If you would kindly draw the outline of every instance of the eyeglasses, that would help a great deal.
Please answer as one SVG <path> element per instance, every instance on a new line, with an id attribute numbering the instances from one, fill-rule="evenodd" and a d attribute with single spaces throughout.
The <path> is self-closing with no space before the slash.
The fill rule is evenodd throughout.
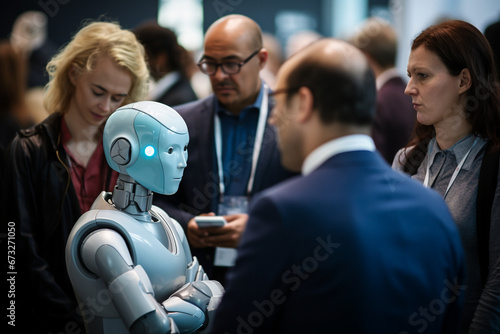
<path id="1" fill-rule="evenodd" d="M 230 61 L 219 63 L 208 61 L 200 61 L 197 65 L 201 71 L 205 74 L 210 75 L 214 75 L 217 71 L 218 67 L 221 67 L 222 72 L 228 75 L 232 75 L 237 74 L 240 72 L 242 66 L 244 65 L 254 57 L 260 50 L 260 49 L 254 52 L 247 58 L 240 62 Z"/>

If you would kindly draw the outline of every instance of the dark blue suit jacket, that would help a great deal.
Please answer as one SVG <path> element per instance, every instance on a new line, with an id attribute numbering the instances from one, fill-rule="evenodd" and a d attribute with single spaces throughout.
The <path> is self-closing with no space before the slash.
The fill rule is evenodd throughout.
<path id="1" fill-rule="evenodd" d="M 163 208 L 169 215 L 175 219 L 186 229 L 187 224 L 194 215 L 211 212 L 217 212 L 219 197 L 219 180 L 217 168 L 214 162 L 214 128 L 215 94 L 203 99 L 173 107 L 184 119 L 188 127 L 190 139 L 188 150 L 187 166 L 178 190 L 173 196 L 154 195 L 154 204 Z M 260 191 L 278 183 L 296 174 L 290 172 L 283 168 L 280 161 L 280 153 L 277 146 L 277 135 L 274 127 L 266 124 L 251 196 Z M 196 255 L 209 275 L 212 270 L 214 248 L 203 249 L 193 249 L 193 254 Z M 270 99 L 269 108 L 269 116 L 272 109 L 272 102 Z"/>
<path id="2" fill-rule="evenodd" d="M 212 333 L 406 333 L 452 333 L 456 331 L 462 302 L 464 277 L 464 255 L 457 229 L 441 196 L 390 168 L 377 153 L 366 151 L 354 151 L 333 156 L 308 176 L 293 178 L 256 196 L 251 207 L 249 220 L 239 249 L 236 264 L 229 272 L 226 292 L 216 314 Z"/>

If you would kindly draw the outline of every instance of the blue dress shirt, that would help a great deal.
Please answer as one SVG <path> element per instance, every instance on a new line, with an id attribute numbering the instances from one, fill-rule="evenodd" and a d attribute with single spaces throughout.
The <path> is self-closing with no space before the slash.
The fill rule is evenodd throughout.
<path id="1" fill-rule="evenodd" d="M 261 104 L 263 99 L 264 85 L 262 85 L 258 96 L 255 102 L 251 105 L 244 108 L 239 115 L 235 115 L 226 110 L 216 101 L 216 108 L 221 122 L 222 142 L 222 160 L 224 175 L 225 195 L 234 196 L 246 196 L 252 165 L 252 157 Z M 217 164 L 216 150 L 214 148 L 214 163 Z M 216 166 L 215 171 L 219 168 Z"/>

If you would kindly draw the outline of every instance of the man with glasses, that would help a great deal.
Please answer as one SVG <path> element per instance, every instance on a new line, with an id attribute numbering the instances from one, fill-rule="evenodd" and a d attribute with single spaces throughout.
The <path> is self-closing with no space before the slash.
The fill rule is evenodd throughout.
<path id="1" fill-rule="evenodd" d="M 310 45 L 287 60 L 279 70 L 274 93 L 276 102 L 270 122 L 276 126 L 284 166 L 302 172 L 302 176 L 285 181 L 256 195 L 252 201 L 247 226 L 241 240 L 235 265 L 228 274 L 225 294 L 216 312 L 211 333 L 422 333 L 456 333 L 464 292 L 465 261 L 459 234 L 445 203 L 440 195 L 392 169 L 375 150 L 375 146 L 369 134 L 375 108 L 375 78 L 364 55 L 352 45 L 335 39 L 324 39 Z"/>
<path id="2" fill-rule="evenodd" d="M 254 194 L 294 175 L 281 166 L 279 151 L 277 147 L 275 129 L 266 122 L 272 108 L 269 87 L 258 77 L 267 60 L 268 52 L 262 47 L 262 31 L 256 22 L 242 15 L 229 15 L 217 20 L 206 31 L 203 54 L 197 66 L 209 77 L 214 94 L 204 99 L 175 107 L 187 123 L 190 134 L 187 167 L 178 191 L 175 195 L 166 197 L 157 196 L 156 204 L 162 207 L 186 229 L 186 234 L 193 251 L 211 278 L 224 282 L 225 272 L 234 262 L 240 237 L 246 225 L 248 201 Z M 194 217 L 200 215 L 212 215 L 223 216 L 227 222 L 226 226 L 202 228 L 196 223 Z"/>

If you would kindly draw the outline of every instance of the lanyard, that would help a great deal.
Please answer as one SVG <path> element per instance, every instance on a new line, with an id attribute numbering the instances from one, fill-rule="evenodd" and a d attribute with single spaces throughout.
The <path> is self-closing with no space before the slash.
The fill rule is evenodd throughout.
<path id="1" fill-rule="evenodd" d="M 256 133 L 253 150 L 252 161 L 252 166 L 249 180 L 247 188 L 247 195 L 251 193 L 253 186 L 257 164 L 262 144 L 264 132 L 267 120 L 268 110 L 268 97 L 267 86 L 265 83 L 262 101 L 260 109 Z M 222 200 L 225 191 L 224 178 L 222 159 L 222 135 L 220 118 L 217 111 L 215 111 L 214 122 L 215 141 L 219 180 L 220 196 Z"/>
<path id="2" fill-rule="evenodd" d="M 479 138 L 476 138 L 472 145 L 460 162 L 453 173 L 443 197 L 444 198 L 445 198 L 447 194 L 463 166 L 468 156 L 477 143 Z M 428 160 L 426 172 L 423 184 L 425 187 L 429 187 L 430 162 L 430 151 L 428 155 Z"/>

